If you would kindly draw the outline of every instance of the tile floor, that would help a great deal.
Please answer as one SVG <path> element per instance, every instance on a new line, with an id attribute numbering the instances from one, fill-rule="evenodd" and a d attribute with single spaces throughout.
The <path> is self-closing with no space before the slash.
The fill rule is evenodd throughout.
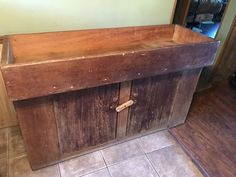
<path id="1" fill-rule="evenodd" d="M 0 129 L 0 177 L 81 177 L 79 176 L 88 177 L 199 177 L 203 175 L 200 172 L 171 136 L 168 131 L 162 131 L 145 136 L 116 145 L 75 158 L 68 160 L 57 165 L 52 166 L 35 171 L 32 171 L 29 165 L 22 138 L 18 127 L 12 127 L 14 128 Z"/>

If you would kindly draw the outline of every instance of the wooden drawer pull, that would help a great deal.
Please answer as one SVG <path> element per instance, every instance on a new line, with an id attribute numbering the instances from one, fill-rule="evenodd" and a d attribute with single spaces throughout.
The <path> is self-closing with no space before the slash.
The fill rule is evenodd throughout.
<path id="1" fill-rule="evenodd" d="M 116 112 L 120 112 L 125 109 L 133 105 L 134 103 L 134 101 L 132 100 L 130 100 L 122 104 L 117 107 L 116 108 Z"/>

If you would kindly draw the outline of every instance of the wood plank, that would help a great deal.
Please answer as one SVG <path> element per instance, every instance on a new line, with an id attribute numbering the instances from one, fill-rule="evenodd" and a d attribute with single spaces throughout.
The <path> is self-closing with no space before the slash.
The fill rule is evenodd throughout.
<path id="1" fill-rule="evenodd" d="M 189 109 L 190 106 L 192 101 L 193 95 L 195 91 L 199 77 L 201 72 L 201 68 L 199 69 L 191 70 L 187 70 L 183 72 L 182 76 L 178 84 L 176 93 L 175 94 L 170 117 L 169 116 L 168 127 L 172 127 L 180 124 L 185 122 L 186 117 L 188 113 Z"/>
<path id="2" fill-rule="evenodd" d="M 56 121 L 54 114 L 54 109 L 52 99 L 51 97 L 45 97 L 41 98 L 33 99 L 24 101 L 14 102 L 14 104 L 19 122 L 24 141 L 26 145 L 27 154 L 32 168 L 35 169 L 48 165 L 53 161 L 59 160 L 60 156 L 60 153 L 58 141 Z"/>
<path id="3" fill-rule="evenodd" d="M 171 132 L 182 145 L 184 147 L 195 163 L 207 173 L 206 176 L 223 177 L 236 177 L 236 168 L 235 170 L 236 162 L 235 156 L 236 152 L 236 125 L 235 116 L 236 118 L 235 105 L 236 105 L 235 92 L 229 85 L 227 81 L 223 81 L 214 84 L 212 88 L 196 94 L 195 96 L 188 115 L 186 123 L 177 127 L 170 129 Z"/>
<path id="4" fill-rule="evenodd" d="M 86 88 L 120 82 L 162 74 L 166 74 L 172 72 L 202 67 L 211 64 L 213 60 L 213 56 L 217 49 L 218 43 L 212 42 L 214 43 L 205 43 L 197 44 L 181 47 L 178 46 L 169 48 L 160 48 L 153 51 L 141 51 L 133 53 L 128 53 L 124 55 L 118 55 L 92 58 L 88 59 L 58 61 L 34 64 L 18 65 L 10 65 L 2 67 L 2 70 L 8 93 L 11 100 L 18 100 L 41 96 Z"/>
<path id="5" fill-rule="evenodd" d="M 83 150 L 87 148 L 108 142 L 116 138 L 116 132 L 117 114 L 115 108 L 118 104 L 119 88 L 119 84 L 114 84 L 106 86 L 98 87 L 79 91 L 56 95 L 54 99 L 54 104 L 55 116 L 57 120 L 58 128 L 58 133 L 62 155 L 74 152 Z"/>
<path id="6" fill-rule="evenodd" d="M 2 79 L 2 74 L 0 71 L 0 128 L 9 127 L 9 126 L 13 126 L 17 125 L 17 122 L 14 108 L 12 102 L 10 102 L 8 97 L 7 94 L 3 78 Z M 3 40 L 1 40 L 0 43 L 0 61 L 2 58 L 2 50 L 3 46 L 1 42 L 3 42 Z"/>
<path id="7" fill-rule="evenodd" d="M 117 122 L 117 138 L 122 138 L 126 136 L 126 132 L 128 119 L 129 113 L 129 109 L 126 109 L 118 113 Z M 132 82 L 130 81 L 125 82 L 121 83 L 120 88 L 119 101 L 119 105 L 125 103 L 123 102 L 127 102 L 130 98 L 131 90 L 131 86 Z"/>
<path id="8" fill-rule="evenodd" d="M 137 103 L 130 107 L 130 114 L 128 122 L 127 134 L 130 135 L 135 134 L 152 129 L 157 128 L 166 128 L 170 114 L 172 104 L 175 93 L 179 80 L 181 77 L 181 73 L 174 73 L 166 75 L 152 77 L 143 79 L 135 80 L 133 82 L 131 94 L 131 99 Z"/>

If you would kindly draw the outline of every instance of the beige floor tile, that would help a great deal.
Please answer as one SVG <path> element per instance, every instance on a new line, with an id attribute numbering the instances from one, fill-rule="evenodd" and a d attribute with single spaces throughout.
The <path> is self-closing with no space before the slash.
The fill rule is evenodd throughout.
<path id="1" fill-rule="evenodd" d="M 115 165 L 111 166 L 108 167 L 111 175 L 113 177 L 158 177 L 157 173 L 155 171 L 148 160 L 145 155 L 134 158 L 130 159 L 131 160 L 124 161 Z"/>
<path id="2" fill-rule="evenodd" d="M 19 129 L 18 125 L 17 127 L 13 127 L 9 129 L 9 156 L 10 158 L 14 157 L 21 156 L 26 153 L 24 144 L 20 129 Z"/>
<path id="3" fill-rule="evenodd" d="M 192 162 L 180 147 L 174 146 L 170 146 L 165 148 L 152 152 L 148 154 L 147 155 L 149 159 L 158 173 L 160 177 L 202 177 L 201 173 L 200 172 L 195 166 Z"/>
<path id="4" fill-rule="evenodd" d="M 101 153 L 99 152 L 101 151 L 98 151 L 85 155 L 69 160 L 66 161 L 59 164 L 61 172 L 62 177 L 80 176 L 97 171 L 98 170 L 106 167 L 106 166 Z"/>
<path id="5" fill-rule="evenodd" d="M 7 158 L 2 158 L 4 159 L 0 159 L 0 177 L 7 177 Z"/>
<path id="6" fill-rule="evenodd" d="M 2 129 L 0 129 L 0 159 L 5 158 L 7 158 L 7 137 L 8 129 L 6 128 Z"/>
<path id="7" fill-rule="evenodd" d="M 9 160 L 9 177 L 60 177 L 59 171 L 59 167 L 56 165 L 44 168 L 39 170 L 33 171 L 31 169 L 26 155 L 23 156 L 15 158 Z"/>
<path id="8" fill-rule="evenodd" d="M 175 144 L 175 140 L 172 137 L 168 131 L 164 130 L 165 131 L 160 131 L 156 133 L 155 133 L 139 138 L 139 142 L 145 153 L 148 153 L 162 148 Z"/>
<path id="9" fill-rule="evenodd" d="M 137 140 L 133 140 L 126 142 L 104 149 L 101 151 L 107 164 L 108 165 L 109 165 L 122 161 L 126 160 L 129 158 L 135 157 L 138 156 L 143 155 L 144 153 L 141 148 Z"/>
<path id="10" fill-rule="evenodd" d="M 82 177 L 111 177 L 107 168 L 105 168 L 103 169 L 98 171 L 84 176 Z"/>

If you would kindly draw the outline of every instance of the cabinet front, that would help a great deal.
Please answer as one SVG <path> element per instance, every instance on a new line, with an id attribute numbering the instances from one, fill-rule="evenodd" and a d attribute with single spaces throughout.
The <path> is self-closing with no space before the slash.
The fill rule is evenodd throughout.
<path id="1" fill-rule="evenodd" d="M 132 84 L 131 94 L 131 98 L 136 103 L 130 107 L 129 114 L 127 131 L 127 135 L 132 135 L 149 130 L 153 129 L 157 129 L 166 128 L 167 126 L 170 113 L 178 83 L 181 77 L 181 73 L 172 73 L 172 74 L 157 76 L 142 79 L 134 80 Z"/>
<path id="2" fill-rule="evenodd" d="M 59 141 L 61 152 L 63 154 L 70 153 L 76 151 L 81 150 L 101 144 L 108 142 L 116 138 L 116 128 L 117 114 L 114 109 L 118 103 L 119 87 L 119 83 L 110 85 L 77 91 L 63 94 L 59 94 L 54 100 L 54 105 L 55 115 L 58 127 Z"/>

